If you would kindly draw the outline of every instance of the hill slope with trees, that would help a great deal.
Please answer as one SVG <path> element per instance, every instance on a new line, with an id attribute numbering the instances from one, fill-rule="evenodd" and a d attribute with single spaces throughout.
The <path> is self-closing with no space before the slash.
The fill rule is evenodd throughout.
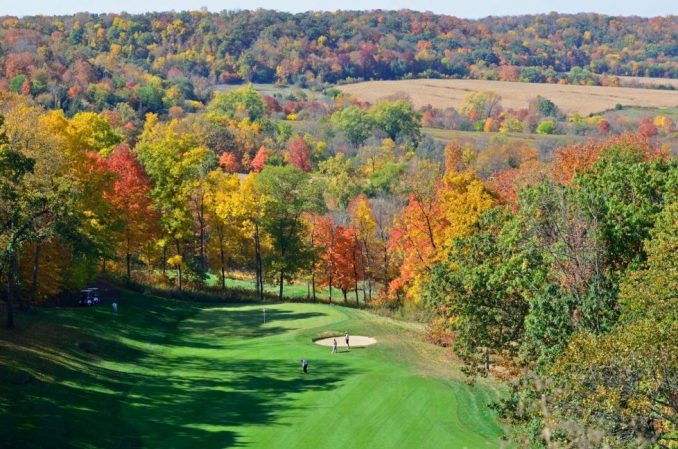
<path id="1" fill-rule="evenodd" d="M 386 80 L 420 78 L 463 78 L 552 83 L 616 85 L 622 83 L 615 75 L 678 78 L 678 33 L 673 16 L 652 18 L 616 17 L 593 14 L 564 15 L 556 14 L 467 20 L 448 16 L 408 11 L 383 11 L 292 14 L 265 10 L 212 13 L 202 11 L 137 14 L 80 14 L 58 17 L 0 18 L 0 89 L 34 96 L 43 106 L 69 111 L 113 109 L 118 104 L 122 112 L 136 112 L 140 117 L 147 112 L 165 113 L 174 108 L 190 110 L 207 99 L 216 84 L 251 82 L 320 85 L 359 80 Z"/>

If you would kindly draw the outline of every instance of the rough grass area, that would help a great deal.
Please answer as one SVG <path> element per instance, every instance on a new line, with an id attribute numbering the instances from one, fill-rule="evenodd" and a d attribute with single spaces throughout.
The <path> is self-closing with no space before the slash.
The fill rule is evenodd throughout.
<path id="1" fill-rule="evenodd" d="M 418 79 L 416 80 L 382 81 L 370 81 L 340 86 L 341 90 L 362 100 L 373 103 L 382 98 L 401 93 L 408 95 L 417 108 L 430 104 L 435 107 L 444 109 L 450 107 L 459 108 L 466 93 L 481 91 L 491 91 L 501 95 L 504 108 L 518 109 L 527 107 L 530 99 L 539 95 L 549 98 L 562 110 L 569 114 L 577 112 L 583 115 L 599 112 L 614 108 L 617 103 L 627 106 L 660 107 L 678 107 L 678 91 L 657 90 L 641 88 L 635 88 L 542 84 L 477 80 L 458 80 Z"/>
<path id="2" fill-rule="evenodd" d="M 257 91 L 263 95 L 267 95 L 276 98 L 285 99 L 291 96 L 300 99 L 305 96 L 309 100 L 318 100 L 323 98 L 322 92 L 317 91 L 305 88 L 301 88 L 296 86 L 291 86 L 272 84 L 252 83 L 253 89 Z M 225 92 L 245 86 L 247 84 L 235 84 L 229 85 L 224 84 L 216 86 L 217 90 Z"/>
<path id="3" fill-rule="evenodd" d="M 467 141 L 474 144 L 477 147 L 484 147 L 495 144 L 501 145 L 506 143 L 525 144 L 538 148 L 544 146 L 551 148 L 565 146 L 585 141 L 588 138 L 584 136 L 568 135 L 547 135 L 523 133 L 498 133 L 494 132 L 490 133 L 470 131 L 447 130 L 432 128 L 423 128 L 424 133 L 434 139 L 445 141 Z"/>
<path id="4" fill-rule="evenodd" d="M 678 107 L 668 108 L 644 108 L 638 107 L 632 108 L 624 108 L 620 110 L 614 110 L 606 112 L 605 116 L 614 116 L 627 117 L 632 120 L 636 120 L 642 117 L 654 117 L 661 115 L 668 117 L 675 121 L 678 121 Z"/>
<path id="5" fill-rule="evenodd" d="M 17 331 L 0 330 L 0 447 L 7 448 L 282 448 L 500 448 L 500 430 L 487 404 L 501 394 L 499 385 L 489 382 L 467 386 L 448 352 L 423 342 L 421 325 L 395 321 L 358 310 L 311 304 L 239 305 L 215 306 L 126 294 L 118 299 L 119 312 L 116 317 L 107 305 L 89 308 L 36 310 L 31 316 L 19 315 Z M 320 335 L 346 332 L 375 336 L 380 344 L 337 354 L 311 342 Z M 302 374 L 299 360 L 309 359 L 309 374 Z M 266 307 L 266 324 L 261 308 Z"/>

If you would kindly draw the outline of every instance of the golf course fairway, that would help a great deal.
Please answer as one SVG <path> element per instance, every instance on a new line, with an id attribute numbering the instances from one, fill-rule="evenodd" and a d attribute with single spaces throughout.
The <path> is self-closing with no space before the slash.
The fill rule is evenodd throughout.
<path id="1" fill-rule="evenodd" d="M 501 431 L 488 404 L 500 395 L 500 385 L 487 381 L 468 386 L 446 350 L 424 342 L 420 325 L 395 321 L 363 311 L 335 306 L 307 304 L 208 305 L 127 294 L 120 296 L 117 316 L 108 304 L 90 308 L 38 310 L 19 317 L 17 331 L 0 330 L 0 448 L 232 448 L 417 448 L 501 448 Z M 313 344 L 314 338 L 345 333 L 375 337 L 376 345 L 331 354 L 331 348 Z M 309 373 L 302 373 L 300 359 L 309 360 Z"/>

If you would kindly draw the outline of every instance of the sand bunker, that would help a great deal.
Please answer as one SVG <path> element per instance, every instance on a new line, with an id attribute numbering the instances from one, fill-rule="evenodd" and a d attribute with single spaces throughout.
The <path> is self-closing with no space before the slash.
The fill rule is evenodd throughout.
<path id="1" fill-rule="evenodd" d="M 361 336 L 357 336 L 351 335 L 349 341 L 351 347 L 363 347 L 371 345 L 377 343 L 377 340 L 371 337 Z M 314 341 L 315 344 L 332 347 L 333 341 L 336 337 L 338 347 L 346 347 L 345 340 L 343 335 L 339 336 L 319 339 Z"/>

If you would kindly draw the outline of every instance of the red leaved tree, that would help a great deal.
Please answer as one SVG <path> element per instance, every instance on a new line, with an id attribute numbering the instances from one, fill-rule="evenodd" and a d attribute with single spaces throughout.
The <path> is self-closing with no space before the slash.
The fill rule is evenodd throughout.
<path id="1" fill-rule="evenodd" d="M 311 170 L 310 157 L 310 150 L 308 145 L 301 135 L 291 139 L 288 144 L 289 158 L 289 162 L 305 172 L 309 172 Z"/>
<path id="2" fill-rule="evenodd" d="M 131 277 L 131 260 L 134 254 L 138 252 L 143 247 L 144 243 L 150 241 L 157 228 L 157 215 L 152 206 L 152 201 L 150 196 L 151 184 L 143 168 L 125 143 L 117 146 L 106 162 L 106 168 L 116 175 L 112 190 L 105 195 L 107 199 L 118 213 L 122 224 L 122 248 L 124 252 L 128 281 Z"/>
<path id="3" fill-rule="evenodd" d="M 269 156 L 268 152 L 264 146 L 262 145 L 259 149 L 255 157 L 251 163 L 251 167 L 254 172 L 258 172 L 262 171 Z"/>

